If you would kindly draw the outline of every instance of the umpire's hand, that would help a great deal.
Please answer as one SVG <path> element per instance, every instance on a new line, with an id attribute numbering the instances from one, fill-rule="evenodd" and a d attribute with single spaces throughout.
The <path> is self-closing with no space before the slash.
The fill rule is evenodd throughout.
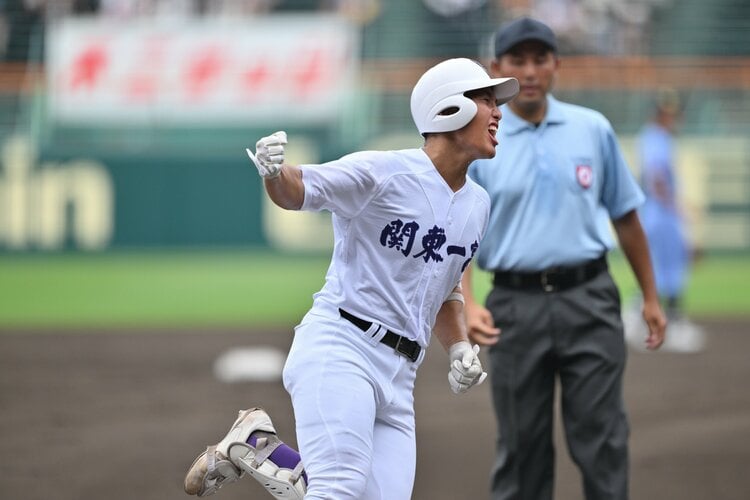
<path id="1" fill-rule="evenodd" d="M 665 339 L 667 324 L 667 319 L 658 300 L 645 300 L 643 306 L 642 314 L 649 331 L 646 341 L 646 347 L 650 350 L 655 350 L 662 346 Z"/>
<path id="2" fill-rule="evenodd" d="M 467 300 L 464 309 L 469 338 L 473 343 L 485 346 L 494 344 L 498 342 L 501 331 L 499 328 L 495 327 L 493 318 L 489 310 L 476 302 Z"/>

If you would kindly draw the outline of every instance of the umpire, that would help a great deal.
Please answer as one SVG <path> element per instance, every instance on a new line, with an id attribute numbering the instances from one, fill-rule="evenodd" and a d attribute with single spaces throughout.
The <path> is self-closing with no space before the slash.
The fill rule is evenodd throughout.
<path id="1" fill-rule="evenodd" d="M 492 201 L 489 227 L 477 254 L 477 266 L 494 274 L 493 287 L 483 308 L 471 295 L 471 270 L 466 271 L 463 282 L 470 338 L 477 344 L 488 345 L 494 409 L 498 423 L 497 455 L 490 480 L 493 500 L 551 500 L 554 481 L 553 408 L 556 379 L 560 380 L 563 421 L 570 454 L 582 473 L 586 500 L 622 500 L 628 498 L 628 425 L 623 401 L 622 382 L 626 358 L 619 292 L 609 272 L 606 255 L 614 246 L 610 221 L 644 296 L 643 316 L 650 330 L 645 345 L 654 350 L 663 343 L 666 320 L 657 298 L 647 244 L 636 210 L 645 198 L 626 165 L 609 121 L 596 111 L 556 100 L 549 92 L 560 68 L 556 37 L 547 25 L 529 18 L 520 18 L 502 26 L 495 35 L 495 57 L 491 66 L 492 74 L 518 78 L 520 95 L 500 108 L 504 118 L 498 134 L 500 152 L 494 159 L 476 161 L 470 166 L 469 175 L 487 190 Z"/>

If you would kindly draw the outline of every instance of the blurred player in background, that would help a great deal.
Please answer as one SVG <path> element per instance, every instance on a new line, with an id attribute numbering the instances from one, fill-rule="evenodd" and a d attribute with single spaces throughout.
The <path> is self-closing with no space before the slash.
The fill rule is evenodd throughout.
<path id="1" fill-rule="evenodd" d="M 641 184 L 647 198 L 639 213 L 649 242 L 651 257 L 654 268 L 657 291 L 665 307 L 669 324 L 663 349 L 678 352 L 699 352 L 705 347 L 705 335 L 701 328 L 688 320 L 683 311 L 683 298 L 689 271 L 695 253 L 687 237 L 683 209 L 680 200 L 676 148 L 674 137 L 682 114 L 679 94 L 673 88 L 662 88 L 657 93 L 653 117 L 644 127 L 639 135 L 638 148 L 640 162 Z M 628 339 L 635 348 L 643 348 L 643 333 L 642 323 L 633 321 L 631 316 L 626 318 L 626 331 Z"/>
<path id="2" fill-rule="evenodd" d="M 314 296 L 313 306 L 298 326 L 283 373 L 284 386 L 292 397 L 300 455 L 277 439 L 270 417 L 262 410 L 242 410 L 227 436 L 198 457 L 186 476 L 186 493 L 205 495 L 246 472 L 257 478 L 276 498 L 404 500 L 411 498 L 416 466 L 415 418 L 412 398 L 416 374 L 433 332 L 449 355 L 449 387 L 458 394 L 485 380 L 477 348 L 469 342 L 464 320 L 461 276 L 475 252 L 487 226 L 490 204 L 487 193 L 465 175 L 471 161 L 494 157 L 501 114 L 497 106 L 517 95 L 518 83 L 514 78 L 491 78 L 481 64 L 468 59 L 449 59 L 429 69 L 416 84 L 411 95 L 411 113 L 425 143 L 421 149 L 381 152 L 358 152 L 323 165 L 283 165 L 286 134 L 281 131 L 258 141 L 253 157 L 270 199 L 280 207 L 292 210 L 331 211 L 334 230 L 334 249 L 324 288 Z"/>
<path id="3" fill-rule="evenodd" d="M 553 431 L 556 378 L 561 386 L 562 416 L 571 456 L 581 471 L 587 500 L 625 500 L 628 495 L 628 429 L 622 389 L 626 355 L 618 289 L 608 270 L 607 254 L 614 246 L 609 220 L 644 295 L 643 316 L 649 328 L 647 346 L 654 350 L 662 344 L 666 322 L 657 296 L 646 240 L 636 210 L 645 198 L 625 163 L 610 122 L 598 112 L 556 100 L 550 93 L 560 65 L 555 35 L 547 25 L 529 18 L 520 18 L 501 26 L 495 35 L 495 55 L 490 72 L 517 78 L 521 86 L 518 97 L 501 108 L 504 118 L 500 133 L 500 153 L 490 160 L 473 162 L 468 174 L 489 192 L 492 203 L 489 228 L 477 254 L 478 266 L 493 273 L 493 287 L 483 307 L 473 298 L 470 267 L 464 275 L 465 310 L 471 341 L 489 346 L 490 376 L 499 433 L 491 486 L 493 500 L 544 500 L 553 498 L 555 457 Z"/>

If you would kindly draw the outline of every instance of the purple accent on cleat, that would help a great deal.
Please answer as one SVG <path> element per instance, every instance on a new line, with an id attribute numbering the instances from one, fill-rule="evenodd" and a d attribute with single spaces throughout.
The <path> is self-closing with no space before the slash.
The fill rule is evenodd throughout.
<path id="1" fill-rule="evenodd" d="M 301 460 L 300 453 L 282 442 L 271 454 L 268 458 L 279 467 L 293 470 Z M 263 432 L 255 432 L 250 435 L 246 442 L 255 449 L 258 436 L 255 435 Z M 308 484 L 308 478 L 306 473 L 303 469 L 302 476 L 305 480 L 305 484 Z"/>

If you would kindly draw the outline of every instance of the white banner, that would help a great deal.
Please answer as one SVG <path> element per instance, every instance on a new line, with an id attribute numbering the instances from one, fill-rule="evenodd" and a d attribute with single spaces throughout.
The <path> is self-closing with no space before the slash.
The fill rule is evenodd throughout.
<path id="1" fill-rule="evenodd" d="M 50 25 L 47 37 L 47 64 L 49 107 L 53 120 L 82 123 L 142 123 L 171 125 L 213 123 L 257 124 L 272 121 L 294 124 L 325 122 L 336 119 L 354 86 L 359 67 L 359 31 L 343 19 L 323 14 L 277 15 L 227 21 L 218 19 L 174 20 L 145 19 L 114 23 L 103 18 L 66 19 Z"/>

